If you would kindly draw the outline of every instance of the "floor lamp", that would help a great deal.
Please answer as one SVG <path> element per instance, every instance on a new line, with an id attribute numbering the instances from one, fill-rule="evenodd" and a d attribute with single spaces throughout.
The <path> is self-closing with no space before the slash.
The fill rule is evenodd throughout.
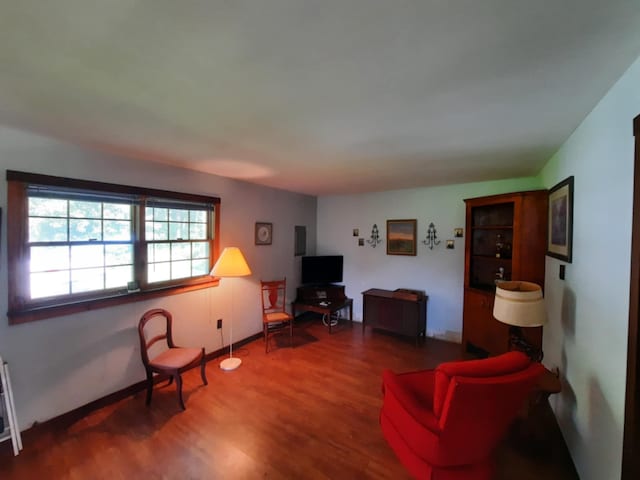
<path id="1" fill-rule="evenodd" d="M 540 362 L 544 356 L 542 350 L 529 343 L 523 334 L 522 328 L 542 326 L 546 321 L 546 312 L 541 287 L 534 283 L 522 281 L 505 281 L 497 283 L 494 304 L 493 315 L 495 319 L 510 326 L 510 348 L 522 351 L 528 355 L 532 360 Z"/>
<path id="2" fill-rule="evenodd" d="M 246 276 L 252 273 L 244 257 L 239 248 L 235 247 L 226 247 L 210 272 L 211 276 L 220 278 Z M 231 287 L 231 304 L 230 351 L 229 358 L 224 359 L 220 364 L 220 368 L 227 371 L 237 369 L 242 362 L 240 358 L 233 357 L 233 342 L 232 338 L 233 332 L 233 284 Z"/>

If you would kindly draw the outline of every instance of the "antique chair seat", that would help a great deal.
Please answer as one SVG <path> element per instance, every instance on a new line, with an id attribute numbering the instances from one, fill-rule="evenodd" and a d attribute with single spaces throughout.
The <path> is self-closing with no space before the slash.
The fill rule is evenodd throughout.
<path id="1" fill-rule="evenodd" d="M 179 347 L 174 344 L 172 333 L 172 314 L 164 309 L 152 309 L 143 314 L 139 322 L 138 329 L 142 361 L 145 368 L 147 379 L 147 389 L 146 404 L 150 405 L 153 388 L 153 373 L 169 376 L 169 384 L 175 380 L 180 408 L 185 409 L 182 393 L 182 382 L 181 373 L 200 364 L 201 375 L 204 385 L 208 384 L 205 371 L 206 361 L 204 348 L 191 348 Z M 157 335 L 150 334 L 151 338 L 147 339 L 148 330 L 151 330 L 149 322 L 154 319 L 164 322 L 162 331 Z M 158 348 L 162 346 L 166 349 L 150 358 L 149 351 L 154 345 Z"/>

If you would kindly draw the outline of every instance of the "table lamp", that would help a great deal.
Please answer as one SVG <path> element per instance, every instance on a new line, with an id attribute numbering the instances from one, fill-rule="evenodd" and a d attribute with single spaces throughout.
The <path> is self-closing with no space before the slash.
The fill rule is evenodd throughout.
<path id="1" fill-rule="evenodd" d="M 531 344 L 524 338 L 522 328 L 542 326 L 546 321 L 546 314 L 541 286 L 534 283 L 522 281 L 506 281 L 497 283 L 493 311 L 493 315 L 495 319 L 510 326 L 510 348 L 522 351 L 535 361 L 541 361 L 543 356 L 542 350 Z"/>
<path id="2" fill-rule="evenodd" d="M 237 277 L 250 275 L 251 271 L 244 257 L 239 248 L 235 247 L 226 247 L 210 272 L 210 276 L 223 278 L 230 277 Z M 230 352 L 229 357 L 220 363 L 220 368 L 226 371 L 238 368 L 242 362 L 240 358 L 233 357 L 233 343 L 232 339 L 233 327 L 233 284 L 231 287 L 231 300 L 230 345 Z"/>

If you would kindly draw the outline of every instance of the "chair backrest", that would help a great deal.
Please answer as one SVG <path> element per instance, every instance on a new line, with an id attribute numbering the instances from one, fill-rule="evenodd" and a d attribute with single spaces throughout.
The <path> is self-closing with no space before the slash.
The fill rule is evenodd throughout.
<path id="1" fill-rule="evenodd" d="M 434 399 L 434 412 L 439 419 L 439 425 L 442 430 L 440 438 L 442 449 L 468 459 L 485 458 L 497 445 L 514 419 L 523 408 L 544 368 L 541 364 L 532 361 L 523 353 L 515 351 L 487 359 L 444 363 L 437 367 L 435 372 Z M 459 442 L 462 437 L 466 442 Z"/>
<path id="2" fill-rule="evenodd" d="M 278 312 L 284 312 L 286 307 L 286 278 L 281 280 L 265 281 L 261 281 L 261 291 L 263 314 Z"/>
<path id="3" fill-rule="evenodd" d="M 171 313 L 163 309 L 153 309 L 144 313 L 140 319 L 138 327 L 142 360 L 145 367 L 149 362 L 149 349 L 155 344 L 160 341 L 165 340 L 168 348 L 175 348 L 172 335 L 172 317 Z M 165 328 L 161 333 L 154 336 L 147 340 L 145 333 L 145 327 L 149 321 L 150 321 L 156 317 L 163 317 L 165 321 Z"/>

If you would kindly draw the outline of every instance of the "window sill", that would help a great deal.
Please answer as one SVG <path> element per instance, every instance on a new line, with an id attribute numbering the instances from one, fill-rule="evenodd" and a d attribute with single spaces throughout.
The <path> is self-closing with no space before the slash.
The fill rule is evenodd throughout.
<path id="1" fill-rule="evenodd" d="M 9 325 L 15 325 L 40 320 L 105 308 L 172 295 L 180 294 L 212 287 L 219 285 L 219 279 L 215 278 L 211 280 L 201 283 L 189 285 L 168 287 L 160 289 L 131 292 L 95 299 L 80 301 L 61 305 L 27 308 L 17 311 L 11 311 L 7 313 Z"/>

